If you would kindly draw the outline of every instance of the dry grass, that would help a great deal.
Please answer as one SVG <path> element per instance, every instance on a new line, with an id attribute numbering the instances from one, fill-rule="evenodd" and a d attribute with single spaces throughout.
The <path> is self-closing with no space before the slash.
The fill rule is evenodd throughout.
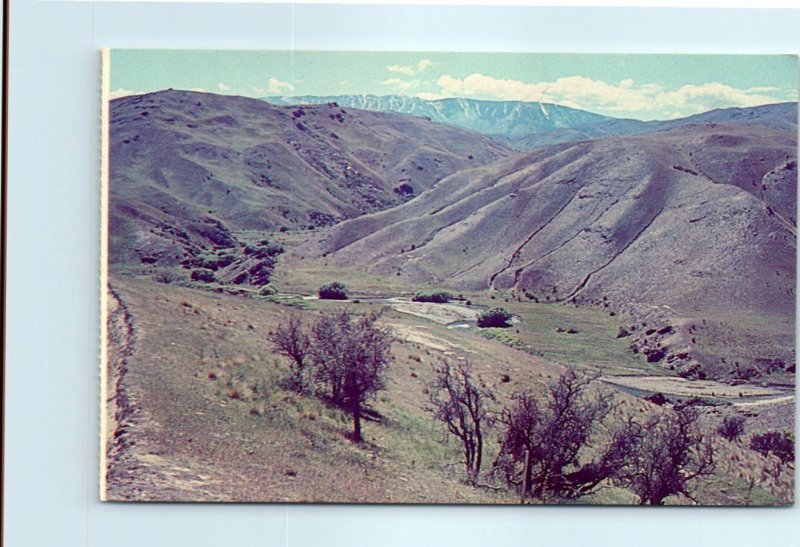
<path id="1" fill-rule="evenodd" d="M 562 365 L 458 329 L 451 329 L 418 317 L 388 309 L 380 319 L 395 331 L 394 360 L 386 388 L 372 405 L 380 419 L 363 423 L 365 442 L 356 446 L 346 438 L 351 427 L 350 416 L 314 397 L 297 394 L 284 388 L 285 370 L 271 350 L 265 336 L 287 312 L 284 306 L 260 299 L 236 297 L 158 283 L 134 277 L 112 276 L 112 282 L 133 315 L 137 337 L 126 380 L 139 407 L 145 409 L 134 429 L 138 443 L 131 449 L 141 477 L 157 477 L 134 483 L 118 482 L 110 492 L 122 499 L 363 502 L 414 503 L 516 503 L 516 494 L 501 489 L 473 488 L 464 484 L 457 443 L 443 443 L 443 430 L 426 412 L 427 386 L 440 359 L 471 359 L 477 377 L 498 392 L 498 407 L 515 391 L 531 388 L 539 392 L 565 369 Z M 758 480 L 750 491 L 749 503 L 785 503 L 793 469 L 760 476 L 769 461 L 734 446 L 721 453 L 725 463 L 703 489 L 704 503 L 741 504 L 750 474 L 758 470 Z M 634 503 L 629 492 L 608 486 L 584 502 L 601 504 Z M 379 305 L 316 302 L 303 312 L 309 317 L 326 307 L 348 306 L 356 314 L 375 310 Z M 622 410 L 645 414 L 655 407 L 635 397 L 618 394 Z M 484 458 L 486 471 L 498 448 L 490 438 Z M 208 478 L 187 480 L 184 469 Z M 589 318 L 578 327 L 589 333 Z M 562 321 L 541 315 L 540 321 Z M 601 351 L 612 352 L 613 344 Z M 570 348 L 559 349 L 567 356 Z"/>

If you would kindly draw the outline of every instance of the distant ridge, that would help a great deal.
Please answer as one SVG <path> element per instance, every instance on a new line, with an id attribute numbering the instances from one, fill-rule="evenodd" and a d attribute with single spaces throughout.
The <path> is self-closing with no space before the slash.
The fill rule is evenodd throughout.
<path id="1" fill-rule="evenodd" d="M 414 97 L 391 95 L 386 96 L 364 95 L 340 95 L 336 96 L 314 96 L 268 97 L 263 99 L 274 104 L 321 104 L 335 102 L 341 106 L 359 109 L 407 114 L 428 118 L 432 121 L 454 125 L 511 141 L 535 133 L 585 125 L 614 119 L 602 115 L 549 103 L 514 101 L 494 101 L 457 98 L 426 100 Z"/>
<path id="2" fill-rule="evenodd" d="M 716 109 L 678 119 L 647 121 L 611 117 L 549 103 L 514 101 L 492 101 L 461 98 L 442 99 L 433 101 L 412 97 L 393 95 L 381 96 L 369 95 L 266 97 L 265 100 L 274 104 L 320 104 L 335 102 L 342 106 L 367 110 L 399 113 L 425 117 L 435 122 L 444 123 L 473 130 L 504 140 L 516 148 L 526 150 L 557 144 L 582 141 L 605 137 L 638 135 L 667 130 L 686 125 L 706 123 L 745 122 L 777 129 L 796 129 L 798 115 L 797 102 L 778 103 L 746 108 L 733 107 Z"/>
<path id="3" fill-rule="evenodd" d="M 797 130 L 798 109 L 796 101 L 745 108 L 721 108 L 678 119 L 662 121 L 644 121 L 629 119 L 610 119 L 584 125 L 532 134 L 513 140 L 514 145 L 523 149 L 532 149 L 550 145 L 588 140 L 605 137 L 640 135 L 670 130 L 678 127 L 696 124 L 734 122 L 742 122 L 777 129 Z"/>

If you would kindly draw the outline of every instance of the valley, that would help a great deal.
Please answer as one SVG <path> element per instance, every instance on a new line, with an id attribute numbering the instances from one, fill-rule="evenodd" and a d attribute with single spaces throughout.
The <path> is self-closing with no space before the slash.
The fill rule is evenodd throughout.
<path id="1" fill-rule="evenodd" d="M 615 404 L 607 419 L 611 426 L 687 404 L 698 410 L 701 431 L 714 438 L 716 469 L 697 483 L 695 500 L 708 505 L 782 505 L 793 502 L 794 466 L 751 450 L 744 441 L 760 433 L 794 431 L 796 203 L 796 126 L 780 104 L 775 113 L 699 118 L 637 135 L 559 144 L 523 153 L 487 135 L 407 115 L 360 110 L 335 103 L 277 106 L 250 99 L 173 90 L 112 101 L 109 259 L 107 405 L 105 495 L 113 500 L 519 504 L 519 493 L 490 471 L 503 438 L 499 422 L 486 430 L 484 471 L 476 485 L 464 481 L 460 444 L 430 414 L 430 392 L 442 363 L 472 362 L 474 379 L 491 392 L 490 409 L 498 417 L 520 391 L 531 391 L 544 401 L 553 383 L 569 369 L 593 379 L 588 393 L 609 393 Z M 359 319 L 374 314 L 393 339 L 385 386 L 368 405 L 361 444 L 348 440 L 349 412 L 314 393 L 298 392 L 286 383 L 290 363 L 276 352 L 269 338 L 293 314 L 309 327 L 317 318 L 344 311 Z M 636 504 L 635 494 L 610 479 L 589 495 L 559 503 Z M 724 418 L 744 418 L 745 439 L 730 441 L 714 435 Z M 499 307 L 512 317 L 505 328 L 479 328 L 478 317 Z M 320 299 L 317 290 L 336 280 L 348 289 L 345 300 Z M 419 296 L 446 292 L 447 303 L 419 301 Z M 689 497 L 674 495 L 666 503 L 693 503 Z"/>

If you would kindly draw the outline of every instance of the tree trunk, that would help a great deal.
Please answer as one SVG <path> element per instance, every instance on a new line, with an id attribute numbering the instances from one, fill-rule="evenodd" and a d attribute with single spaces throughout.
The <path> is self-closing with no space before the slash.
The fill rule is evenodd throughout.
<path id="1" fill-rule="evenodd" d="M 521 502 L 522 504 L 530 489 L 530 476 L 531 472 L 530 451 L 526 449 L 523 472 L 523 478 L 521 496 Z"/>
<path id="2" fill-rule="evenodd" d="M 360 443 L 362 439 L 361 432 L 361 421 L 360 423 L 361 412 L 360 405 L 356 405 L 353 411 L 353 434 L 352 438 L 353 442 Z"/>

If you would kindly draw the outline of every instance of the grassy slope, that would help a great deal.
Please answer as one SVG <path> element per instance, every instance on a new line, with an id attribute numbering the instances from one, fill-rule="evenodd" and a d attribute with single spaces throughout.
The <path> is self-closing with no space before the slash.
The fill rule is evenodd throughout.
<path id="1" fill-rule="evenodd" d="M 140 459 L 145 469 L 154 459 L 162 463 L 156 471 L 167 478 L 146 486 L 144 495 L 121 483 L 111 489 L 112 498 L 190 500 L 281 501 L 453 503 L 514 503 L 513 493 L 463 485 L 456 441 L 442 444 L 443 430 L 426 415 L 425 383 L 432 378 L 433 365 L 444 357 L 469 356 L 480 379 L 496 388 L 502 402 L 515 390 L 532 387 L 539 391 L 562 371 L 561 359 L 588 369 L 599 362 L 629 359 L 623 343 L 607 335 L 615 330 L 614 322 L 600 311 L 502 301 L 510 310 L 536 319 L 520 323 L 520 339 L 543 342 L 555 326 L 575 326 L 580 332 L 542 346 L 545 359 L 466 332 L 455 331 L 412 316 L 387 310 L 381 319 L 395 330 L 398 340 L 393 346 L 394 362 L 386 391 L 375 400 L 374 409 L 382 416 L 381 423 L 365 422 L 365 445 L 353 446 L 345 437 L 351 426 L 349 417 L 314 398 L 297 395 L 280 387 L 283 373 L 265 340 L 267 333 L 290 308 L 269 301 L 223 295 L 120 275 L 111 279 L 133 317 L 137 338 L 126 381 L 133 387 L 137 406 L 148 410 L 139 430 L 142 438 Z M 747 489 L 741 466 L 731 465 L 721 469 L 701 490 L 705 503 L 743 503 Z M 378 310 L 380 303 L 336 303 L 313 301 L 303 303 L 307 317 L 326 307 L 347 306 L 356 313 Z M 634 503 L 629 491 L 608 487 L 585 501 L 592 503 Z M 643 414 L 654 407 L 638 399 L 620 395 L 624 409 Z M 755 503 L 776 503 L 779 499 L 757 483 L 750 498 Z M 176 486 L 173 478 L 186 470 L 204 470 L 200 477 Z M 747 457 L 747 469 L 754 469 L 764 459 L 738 448 L 739 459 Z M 495 454 L 496 445 L 490 440 L 485 457 L 486 470 Z M 721 444 L 723 461 L 733 449 Z"/>

